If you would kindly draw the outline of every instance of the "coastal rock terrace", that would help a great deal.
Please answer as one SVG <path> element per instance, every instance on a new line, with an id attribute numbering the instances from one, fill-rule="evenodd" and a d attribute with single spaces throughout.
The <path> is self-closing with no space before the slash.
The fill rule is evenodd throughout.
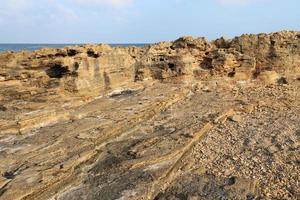
<path id="1" fill-rule="evenodd" d="M 300 193 L 300 32 L 283 31 L 269 34 L 247 34 L 228 40 L 222 38 L 212 41 L 201 38 L 183 37 L 173 42 L 163 42 L 142 47 L 112 47 L 103 44 L 66 47 L 58 49 L 43 49 L 32 52 L 4 52 L 0 54 L 0 199 L 57 199 L 61 200 L 78 199 L 124 200 L 129 199 L 181 200 L 216 199 L 299 199 Z"/>

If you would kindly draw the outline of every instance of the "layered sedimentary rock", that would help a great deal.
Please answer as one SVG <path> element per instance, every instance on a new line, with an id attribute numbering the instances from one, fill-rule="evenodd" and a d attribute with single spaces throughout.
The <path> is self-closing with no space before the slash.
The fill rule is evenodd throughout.
<path id="1" fill-rule="evenodd" d="M 96 45 L 71 47 L 67 47 L 63 49 L 45 49 L 34 52 L 22 52 L 18 53 L 8 52 L 1 54 L 1 81 L 5 83 L 11 81 L 20 81 L 26 85 L 45 89 L 60 89 L 71 92 L 88 93 L 91 95 L 100 94 L 104 91 L 111 88 L 115 88 L 123 84 L 146 80 L 163 80 L 171 77 L 178 76 L 202 79 L 206 73 L 226 75 L 232 77 L 243 75 L 242 79 L 249 80 L 255 79 L 262 71 L 274 71 L 283 75 L 299 74 L 299 32 L 279 32 L 274 34 L 243 35 L 230 40 L 218 39 L 212 42 L 208 42 L 205 38 L 195 38 L 187 37 L 181 38 L 173 42 L 165 42 L 152 45 L 142 48 L 135 47 L 123 48 L 112 48 L 106 45 Z"/>
<path id="2" fill-rule="evenodd" d="M 297 199 L 300 194 L 299 187 L 299 138 L 300 110 L 299 93 L 300 65 L 300 32 L 283 32 L 253 35 L 246 34 L 229 40 L 222 38 L 210 42 L 204 38 L 183 37 L 173 42 L 164 42 L 143 47 L 114 48 L 107 45 L 95 45 L 73 46 L 57 49 L 43 49 L 32 52 L 8 52 L 0 53 L 0 173 L 0 199 L 248 199 L 263 198 Z"/>

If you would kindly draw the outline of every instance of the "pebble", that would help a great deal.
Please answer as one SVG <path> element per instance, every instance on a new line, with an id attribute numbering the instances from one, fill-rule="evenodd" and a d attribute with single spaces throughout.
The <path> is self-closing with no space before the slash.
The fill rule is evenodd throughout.
<path id="1" fill-rule="evenodd" d="M 240 115 L 234 115 L 228 118 L 230 119 L 230 120 L 235 122 L 239 122 L 238 123 L 242 122 L 243 119 L 242 118 Z"/>

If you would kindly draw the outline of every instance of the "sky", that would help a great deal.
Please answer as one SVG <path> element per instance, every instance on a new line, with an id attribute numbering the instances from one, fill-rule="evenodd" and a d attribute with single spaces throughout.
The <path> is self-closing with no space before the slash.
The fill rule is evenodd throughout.
<path id="1" fill-rule="evenodd" d="M 0 43 L 114 43 L 151 43 L 161 41 L 169 41 L 174 40 L 182 36 L 206 37 L 211 40 L 223 36 L 229 38 L 246 33 L 250 33 L 273 32 L 283 30 L 300 30 L 300 0 L 265 0 L 0 0 Z"/>

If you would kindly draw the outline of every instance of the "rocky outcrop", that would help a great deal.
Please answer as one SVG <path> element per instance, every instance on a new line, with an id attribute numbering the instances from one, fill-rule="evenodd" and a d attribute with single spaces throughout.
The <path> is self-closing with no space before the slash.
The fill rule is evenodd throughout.
<path id="1" fill-rule="evenodd" d="M 280 72 L 293 72 L 299 70 L 299 58 L 300 52 L 299 48 L 300 32 L 277 32 L 279 33 L 268 34 L 248 35 L 244 35 L 235 38 L 230 42 L 229 46 L 244 54 L 256 58 L 256 64 L 258 69 L 263 71 L 266 70 L 274 70 Z"/>
<path id="2" fill-rule="evenodd" d="M 299 32 L 280 32 L 270 34 L 244 35 L 228 40 L 221 38 L 211 42 L 203 38 L 184 37 L 172 42 L 164 42 L 143 47 L 113 48 L 105 44 L 66 47 L 61 49 L 43 49 L 33 52 L 5 52 L 0 54 L 0 101 L 4 104 L 11 101 L 44 98 L 46 93 L 54 98 L 79 97 L 89 98 L 99 96 L 110 92 L 115 89 L 126 87 L 138 87 L 149 84 L 154 81 L 166 82 L 179 80 L 192 81 L 210 80 L 214 77 L 219 77 L 229 81 L 255 81 L 273 84 L 280 80 L 288 81 L 299 77 L 300 71 L 300 52 L 299 48 L 300 42 Z M 27 130 L 27 128 L 22 128 L 24 123 L 17 120 L 14 114 L 15 121 L 10 119 L 5 120 L 2 129 L 13 130 Z M 53 118 L 47 124 L 61 120 Z M 36 122 L 38 126 L 45 124 Z M 54 116 L 59 116 L 55 110 Z M 28 124 L 35 124 L 34 121 Z M 62 117 L 68 119 L 70 117 Z"/>
<path id="3" fill-rule="evenodd" d="M 1 65 L 3 66 L 1 74 L 5 81 L 18 80 L 23 82 L 31 86 L 50 89 L 59 89 L 71 92 L 81 92 L 93 94 L 100 94 L 103 90 L 120 83 L 125 80 L 133 79 L 132 67 L 134 63 L 134 60 L 130 54 L 136 50 L 134 48 L 122 49 L 114 49 L 104 45 L 99 46 L 94 46 L 76 47 L 61 49 L 45 49 L 31 53 L 26 52 L 16 53 L 8 53 L 1 55 L 7 59 L 1 59 L 2 61 Z"/>
<path id="4" fill-rule="evenodd" d="M 297 199 L 299 192 L 299 125 L 300 47 L 300 32 L 283 32 L 277 33 L 239 36 L 229 40 L 222 38 L 210 42 L 203 38 L 182 37 L 173 42 L 163 42 L 142 47 L 114 48 L 103 44 L 65 47 L 60 49 L 43 49 L 32 52 L 8 52 L 0 53 L 0 175 L 0 199 L 174 199 L 216 199 L 220 198 L 237 199 Z"/>
<path id="5" fill-rule="evenodd" d="M 173 42 L 168 42 L 160 43 L 142 48 L 133 47 L 127 48 L 112 48 L 106 45 L 92 45 L 72 47 L 67 47 L 63 49 L 45 49 L 34 52 L 18 52 L 20 53 L 7 52 L 0 55 L 1 70 L 0 73 L 1 77 L 0 81 L 4 83 L 17 80 L 23 84 L 35 87 L 50 89 L 59 89 L 71 92 L 98 94 L 110 88 L 114 88 L 129 82 L 133 82 L 147 80 L 162 80 L 173 77 L 185 77 L 201 79 L 207 74 L 217 74 L 243 80 L 248 80 L 255 79 L 261 71 L 275 71 L 284 75 L 299 74 L 299 47 L 300 40 L 299 32 L 277 32 L 279 33 L 252 35 L 242 35 L 231 40 L 219 39 L 210 43 L 205 38 L 195 38 L 187 37 L 181 38 Z"/>

